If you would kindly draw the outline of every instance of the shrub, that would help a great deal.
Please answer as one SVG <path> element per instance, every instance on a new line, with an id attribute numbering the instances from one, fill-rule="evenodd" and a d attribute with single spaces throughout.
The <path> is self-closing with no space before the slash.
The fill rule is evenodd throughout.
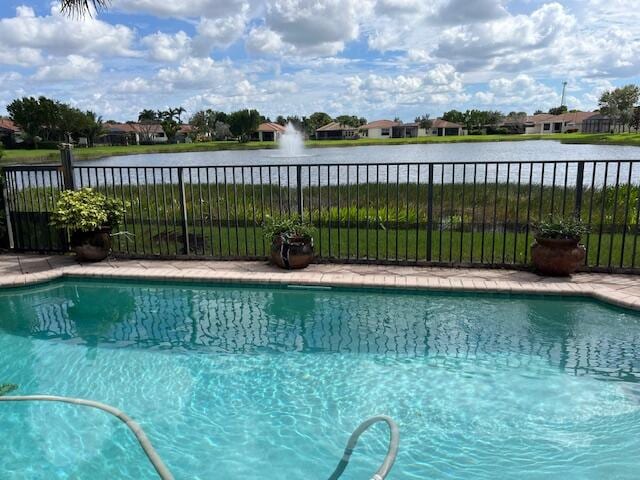
<path id="1" fill-rule="evenodd" d="M 588 233 L 589 229 L 587 225 L 583 223 L 581 219 L 572 217 L 556 217 L 550 216 L 546 219 L 538 222 L 534 225 L 537 237 L 548 239 L 567 239 L 578 240 L 584 235 Z"/>
<path id="2" fill-rule="evenodd" d="M 315 232 L 315 228 L 308 223 L 300 220 L 297 216 L 283 216 L 281 217 L 266 217 L 263 229 L 264 236 L 267 240 L 272 241 L 277 237 L 282 237 L 285 242 L 291 239 L 298 238 L 302 238 L 306 240 L 310 240 Z"/>
<path id="3" fill-rule="evenodd" d="M 80 190 L 67 190 L 62 192 L 51 215 L 51 225 L 58 228 L 67 228 L 72 231 L 89 232 L 97 230 L 102 227 L 116 228 L 121 221 L 128 206 L 119 200 L 110 198 L 90 188 L 85 188 Z"/>

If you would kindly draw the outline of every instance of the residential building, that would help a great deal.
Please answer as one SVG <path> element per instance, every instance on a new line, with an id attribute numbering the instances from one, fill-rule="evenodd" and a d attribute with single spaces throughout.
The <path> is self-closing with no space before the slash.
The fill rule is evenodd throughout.
<path id="1" fill-rule="evenodd" d="M 18 126 L 10 119 L 6 118 L 0 118 L 0 144 L 7 147 L 11 147 L 23 140 L 20 137 L 20 130 Z"/>
<path id="2" fill-rule="evenodd" d="M 361 136 L 367 138 L 376 139 L 393 138 L 393 127 L 402 127 L 402 122 L 398 122 L 389 120 L 376 120 L 360 127 Z"/>
<path id="3" fill-rule="evenodd" d="M 583 119 L 581 131 L 583 133 L 608 133 L 613 132 L 616 125 L 614 121 L 609 117 L 605 115 L 600 114 L 596 114 L 584 120 Z"/>
<path id="4" fill-rule="evenodd" d="M 191 134 L 196 131 L 192 125 L 188 124 L 182 124 L 179 130 L 176 135 L 176 143 L 192 143 L 192 138 Z"/>
<path id="5" fill-rule="evenodd" d="M 430 136 L 440 136 L 463 135 L 463 126 L 455 123 L 440 119 L 434 119 L 429 129 L 422 128 L 418 123 L 403 123 L 399 121 L 383 120 L 374 121 L 360 127 L 361 135 L 367 138 L 410 138 Z"/>
<path id="6" fill-rule="evenodd" d="M 139 135 L 132 123 L 104 123 L 104 129 L 105 133 L 99 139 L 100 143 L 111 145 L 128 145 L 132 144 L 135 145 L 139 144 Z"/>
<path id="7" fill-rule="evenodd" d="M 153 123 L 106 123 L 104 126 L 105 133 L 99 138 L 101 143 L 112 145 L 129 145 L 166 143 L 168 139 L 161 125 Z"/>
<path id="8" fill-rule="evenodd" d="M 427 135 L 428 136 L 459 136 L 464 134 L 464 127 L 459 124 L 441 119 L 434 119 Z"/>
<path id="9" fill-rule="evenodd" d="M 251 135 L 251 140 L 256 141 L 277 142 L 284 132 L 285 131 L 285 127 L 277 123 L 271 122 L 266 122 L 260 124 L 257 131 Z"/>
<path id="10" fill-rule="evenodd" d="M 358 138 L 358 128 L 336 122 L 330 122 L 330 123 L 321 127 L 316 130 L 316 139 L 321 140 L 329 140 L 352 139 Z"/>
<path id="11" fill-rule="evenodd" d="M 560 115 L 544 114 L 539 114 L 528 116 L 525 120 L 525 134 L 543 134 L 562 133 L 581 132 L 582 128 L 583 122 L 598 114 L 594 112 L 568 112 Z"/>

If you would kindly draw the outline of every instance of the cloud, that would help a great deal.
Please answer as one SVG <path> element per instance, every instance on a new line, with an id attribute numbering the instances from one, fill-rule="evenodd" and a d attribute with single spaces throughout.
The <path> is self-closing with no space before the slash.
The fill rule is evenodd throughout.
<path id="1" fill-rule="evenodd" d="M 174 1 L 142 0 L 113 0 L 113 9 L 136 14 L 148 14 L 159 17 L 170 18 L 195 18 L 199 17 L 212 18 L 220 18 L 236 14 L 242 11 L 248 3 L 244 0 L 204 0 Z"/>
<path id="2" fill-rule="evenodd" d="M 442 24 L 470 24 L 494 20 L 509 15 L 501 1 L 491 0 L 450 0 L 440 6 L 433 17 L 432 21 Z"/>
<path id="3" fill-rule="evenodd" d="M 202 18 L 197 26 L 197 36 L 194 41 L 194 48 L 203 55 L 208 55 L 211 50 L 215 48 L 223 49 L 231 45 L 243 36 L 246 25 L 248 5 L 247 4 L 239 14 L 216 19 Z"/>
<path id="4" fill-rule="evenodd" d="M 372 5 L 370 0 L 325 0 L 321 2 L 313 0 L 272 0 L 267 3 L 267 12 L 265 18 L 265 28 L 263 32 L 267 30 L 278 36 L 283 44 L 290 46 L 292 51 L 302 54 L 319 55 L 334 55 L 343 50 L 347 42 L 354 40 L 358 37 L 360 25 L 359 19 Z"/>
<path id="5" fill-rule="evenodd" d="M 71 54 L 121 56 L 128 57 L 136 55 L 131 46 L 135 36 L 134 31 L 124 25 L 112 25 L 94 18 L 88 17 L 82 20 L 73 20 L 61 15 L 56 6 L 52 7 L 51 14 L 43 17 L 36 16 L 35 11 L 29 7 L 21 6 L 16 9 L 16 17 L 0 19 L 0 43 L 4 49 L 10 48 L 40 50 L 49 54 L 62 56 Z"/>
<path id="6" fill-rule="evenodd" d="M 51 60 L 50 64 L 39 68 L 34 75 L 33 79 L 39 81 L 71 81 L 89 78 L 96 76 L 102 69 L 102 65 L 98 62 L 91 58 L 83 57 L 79 55 L 69 55 L 63 61 Z"/>
<path id="7" fill-rule="evenodd" d="M 146 36 L 140 42 L 147 47 L 150 58 L 157 61 L 164 62 L 175 62 L 190 55 L 191 49 L 191 39 L 184 31 L 180 31 L 173 35 L 167 34 L 160 32 Z"/>
<path id="8" fill-rule="evenodd" d="M 210 58 L 204 58 L 190 57 L 182 60 L 179 66 L 174 68 L 166 68 L 160 69 L 157 75 L 157 80 L 164 83 L 169 88 L 182 88 L 191 89 L 200 87 L 203 88 L 213 88 L 222 91 L 227 90 L 241 81 L 244 80 L 244 76 L 238 71 L 223 62 L 217 62 Z"/>

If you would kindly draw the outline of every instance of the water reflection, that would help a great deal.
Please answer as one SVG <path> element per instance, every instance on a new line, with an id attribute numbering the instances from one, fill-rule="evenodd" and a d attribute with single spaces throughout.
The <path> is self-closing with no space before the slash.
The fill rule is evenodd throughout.
<path id="1" fill-rule="evenodd" d="M 4 295 L 0 297 L 0 309 L 10 314 L 0 319 L 0 329 L 11 334 L 79 343 L 91 346 L 119 348 L 128 347 L 212 353 L 243 354 L 294 352 L 378 354 L 429 358 L 444 365 L 453 358 L 472 358 L 516 368 L 543 359 L 569 374 L 603 376 L 635 381 L 640 363 L 640 319 L 636 314 L 622 312 L 588 301 L 570 301 L 544 298 L 512 299 L 506 297 L 378 294 L 371 293 L 319 292 L 281 290 L 120 285 L 78 284 L 69 283 L 37 290 L 23 295 Z"/>

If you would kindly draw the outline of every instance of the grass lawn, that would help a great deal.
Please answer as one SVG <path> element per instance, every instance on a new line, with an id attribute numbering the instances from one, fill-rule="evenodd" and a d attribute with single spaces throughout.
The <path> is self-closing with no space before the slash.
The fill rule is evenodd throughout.
<path id="1" fill-rule="evenodd" d="M 558 140 L 564 143 L 581 144 L 623 145 L 640 146 L 640 134 L 577 134 L 520 135 L 493 135 L 405 138 L 387 139 L 375 139 L 361 138 L 357 140 L 328 140 L 322 141 L 312 140 L 305 142 L 308 148 L 341 147 L 375 145 L 423 144 L 434 143 L 489 142 L 539 140 Z M 94 159 L 108 156 L 129 155 L 152 153 L 166 153 L 229 150 L 241 150 L 275 148 L 275 144 L 267 142 L 250 142 L 242 144 L 235 142 L 206 142 L 191 144 L 121 146 L 101 146 L 88 149 L 79 148 L 74 150 L 74 154 L 77 160 Z M 50 163 L 59 161 L 59 152 L 55 150 L 33 150 L 18 149 L 14 150 L 5 150 L 0 161 L 0 165 L 35 163 Z"/>

